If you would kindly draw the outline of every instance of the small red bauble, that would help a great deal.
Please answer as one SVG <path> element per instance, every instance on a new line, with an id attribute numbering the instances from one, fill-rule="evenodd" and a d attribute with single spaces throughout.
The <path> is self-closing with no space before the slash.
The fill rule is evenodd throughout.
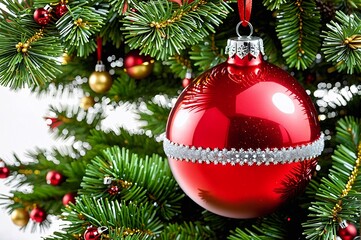
<path id="1" fill-rule="evenodd" d="M 47 10 L 43 8 L 39 8 L 34 11 L 34 18 L 35 22 L 42 26 L 44 26 L 48 24 L 51 20 L 51 16 L 48 10 Z"/>
<path id="2" fill-rule="evenodd" d="M 348 223 L 344 222 L 344 225 L 340 226 L 339 230 L 338 231 L 338 236 L 343 240 L 354 240 L 354 239 L 357 235 L 357 229 L 354 224 L 350 223 Z"/>
<path id="3" fill-rule="evenodd" d="M 49 171 L 46 176 L 46 181 L 48 184 L 56 186 L 61 184 L 63 182 L 64 178 L 62 174 L 54 170 L 50 171 Z"/>
<path id="4" fill-rule="evenodd" d="M 35 207 L 30 213 L 30 218 L 34 221 L 39 223 L 43 222 L 46 218 L 47 214 L 46 213 L 43 209 L 39 207 Z"/>
<path id="5" fill-rule="evenodd" d="M 241 37 L 228 40 L 227 49 L 229 53 L 228 61 L 212 68 L 199 76 L 181 93 L 168 119 L 164 149 L 169 159 L 169 163 L 173 174 L 180 186 L 188 196 L 205 209 L 220 215 L 233 218 L 252 218 L 264 215 L 273 211 L 287 199 L 291 198 L 304 188 L 310 179 L 317 163 L 315 159 L 323 149 L 323 139 L 317 118 L 317 113 L 308 95 L 292 76 L 283 70 L 264 61 L 262 57 L 263 44 L 260 38 Z"/>
<path id="6" fill-rule="evenodd" d="M 125 55 L 124 66 L 126 71 L 129 76 L 136 79 L 142 79 L 150 75 L 153 69 L 154 65 L 154 60 L 149 56 L 140 55 L 140 52 L 137 50 L 133 50 L 129 52 L 128 52 L 126 56 Z"/>
<path id="7" fill-rule="evenodd" d="M 74 193 L 68 193 L 64 195 L 62 199 L 62 202 L 64 206 L 66 206 L 70 203 L 71 203 L 75 204 L 76 200 L 76 198 L 75 200 L 76 194 Z"/>
<path id="8" fill-rule="evenodd" d="M 5 167 L 0 167 L 0 179 L 2 179 L 6 178 L 10 175 L 10 171 L 8 167 L 4 166 Z"/>
<path id="9" fill-rule="evenodd" d="M 106 231 L 108 229 L 105 227 L 98 227 L 100 228 L 92 227 L 88 227 L 84 234 L 84 239 L 87 240 L 96 240 L 100 239 L 102 233 Z"/>
<path id="10" fill-rule="evenodd" d="M 186 88 L 193 80 L 194 79 L 188 78 L 184 78 L 182 82 L 183 89 L 184 88 Z"/>
<path id="11" fill-rule="evenodd" d="M 112 186 L 108 189 L 108 193 L 111 195 L 115 195 L 119 194 L 120 189 L 119 188 L 118 186 L 114 185 Z"/>
<path id="12" fill-rule="evenodd" d="M 58 18 L 62 17 L 64 14 L 68 12 L 68 8 L 66 4 L 60 4 L 56 6 L 55 9 L 55 13 Z"/>

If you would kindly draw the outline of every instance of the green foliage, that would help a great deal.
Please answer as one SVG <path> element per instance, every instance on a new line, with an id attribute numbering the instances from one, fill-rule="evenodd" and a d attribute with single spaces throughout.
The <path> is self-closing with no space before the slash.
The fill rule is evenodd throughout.
<path id="1" fill-rule="evenodd" d="M 328 30 L 323 31 L 323 35 L 324 39 L 322 46 L 322 50 L 325 55 L 326 59 L 334 65 L 338 71 L 345 71 L 349 74 L 353 74 L 354 72 L 359 73 L 361 72 L 361 52 L 360 50 L 361 46 L 361 20 L 356 14 L 348 15 L 342 12 L 338 11 L 336 13 L 336 21 L 331 21 L 327 26 Z"/>
<path id="2" fill-rule="evenodd" d="M 292 3 L 292 1 L 282 5 L 277 15 L 277 23 L 276 30 L 279 38 L 282 44 L 283 54 L 289 67 L 294 67 L 298 69 L 304 70 L 311 66 L 319 50 L 320 44 L 319 32 L 320 28 L 320 14 L 316 7 L 314 0 L 300 0 Z"/>
<path id="3" fill-rule="evenodd" d="M 53 130 L 54 137 L 61 139 L 67 139 L 71 137 L 71 136 L 75 136 L 76 140 L 84 141 L 89 135 L 91 130 L 95 128 L 100 128 L 100 122 L 104 119 L 104 115 L 102 114 L 102 110 L 91 112 L 85 111 L 79 107 L 75 106 L 71 108 L 67 108 L 61 105 L 58 106 L 51 106 L 50 111 L 62 122 L 57 128 Z"/>
<path id="4" fill-rule="evenodd" d="M 265 217 L 260 225 L 253 225 L 251 229 L 246 228 L 245 230 L 238 228 L 234 231 L 232 231 L 231 235 L 227 238 L 230 240 L 236 240 L 240 239 L 245 240 L 277 240 L 288 239 L 286 233 L 287 229 L 283 227 L 285 223 L 280 217 L 274 214 L 267 217 Z"/>
<path id="5" fill-rule="evenodd" d="M 170 2 L 157 0 L 158 1 L 141 2 L 135 7 L 137 11 L 133 12 L 128 12 L 124 20 L 124 26 L 123 30 L 125 34 L 126 43 L 133 49 L 140 49 L 142 53 L 148 54 L 155 58 L 165 60 L 169 57 L 175 54 L 180 54 L 180 51 L 186 48 L 187 46 L 196 44 L 204 39 L 210 32 L 214 32 L 214 25 L 218 26 L 227 15 L 229 11 L 227 4 L 222 1 L 218 0 L 203 1 L 197 0 L 189 4 L 184 4 L 180 6 Z"/>
<path id="6" fill-rule="evenodd" d="M 87 139 L 87 141 L 92 147 L 92 149 L 88 151 L 86 157 L 89 158 L 89 157 L 93 158 L 101 152 L 106 148 L 116 146 L 123 147 L 131 150 L 132 153 L 135 153 L 139 156 L 144 157 L 150 152 L 163 156 L 165 156 L 163 149 L 162 143 L 156 141 L 155 139 L 142 134 L 131 133 L 121 128 L 118 128 L 119 134 L 112 131 L 106 132 L 101 131 L 93 129 L 90 135 Z"/>
<path id="7" fill-rule="evenodd" d="M 59 58 L 63 52 L 63 49 L 58 38 L 50 28 L 43 31 L 33 20 L 33 13 L 25 7 L 26 3 L 21 4 L 14 0 L 2 2 L 8 9 L 9 13 L 2 11 L 0 22 L 0 84 L 4 86 L 8 86 L 12 88 L 21 88 L 26 86 L 41 85 L 54 79 L 56 74 L 60 73 L 59 66 Z"/>
<path id="8" fill-rule="evenodd" d="M 196 45 L 192 45 L 192 51 L 188 54 L 190 54 L 190 59 L 194 61 L 195 62 L 194 66 L 197 66 L 201 72 L 205 71 L 225 61 L 226 60 L 226 56 L 224 54 L 224 50 L 226 45 L 226 41 L 227 40 L 223 39 L 218 40 L 214 34 L 213 34 L 208 37 L 204 39 L 204 41 Z"/>
<path id="9" fill-rule="evenodd" d="M 96 157 L 88 166 L 82 183 L 80 193 L 100 198 L 120 199 L 129 202 L 145 203 L 150 202 L 156 206 L 162 218 L 169 219 L 180 213 L 180 201 L 184 196 L 179 190 L 178 186 L 171 173 L 168 164 L 166 160 L 156 155 L 142 159 L 126 150 L 118 147 L 114 147 L 104 151 L 102 156 Z M 119 194 L 112 195 L 108 193 L 109 186 L 117 186 L 119 189 Z M 104 177 L 110 177 L 113 182 L 109 185 L 104 184 Z"/>
<path id="10" fill-rule="evenodd" d="M 165 132 L 166 128 L 166 125 L 168 117 L 170 111 L 170 107 L 164 106 L 166 104 L 160 104 L 152 102 L 148 102 L 147 105 L 147 109 L 151 112 L 144 112 L 139 114 L 140 116 L 140 120 L 144 121 L 147 123 L 142 129 L 151 131 L 153 135 L 159 135 Z M 169 100 L 166 102 L 170 102 Z"/>
<path id="11" fill-rule="evenodd" d="M 267 7 L 267 9 L 271 10 L 272 11 L 276 9 L 279 9 L 281 5 L 286 3 L 288 1 L 286 0 L 263 0 L 263 5 Z"/>
<path id="12" fill-rule="evenodd" d="M 337 127 L 337 139 L 340 143 L 332 156 L 332 167 L 329 171 L 328 177 L 323 177 L 317 190 L 315 200 L 309 208 L 310 213 L 307 222 L 303 223 L 305 238 L 314 240 L 321 239 L 336 239 L 338 223 L 344 220 L 356 222 L 360 219 L 360 213 L 361 209 L 360 204 L 361 198 L 361 194 L 359 190 L 361 186 L 361 176 L 358 174 L 361 169 L 360 163 L 360 154 L 361 122 L 353 118 L 349 117 L 339 121 Z M 354 181 L 349 177 L 354 175 Z"/>
<path id="13" fill-rule="evenodd" d="M 78 198 L 75 205 L 70 204 L 70 207 L 64 209 L 62 217 L 66 222 L 71 222 L 71 224 L 67 225 L 59 232 L 55 232 L 53 236 L 46 238 L 47 240 L 64 239 L 78 239 L 74 236 L 83 235 L 85 231 L 84 227 L 88 227 L 92 226 L 99 227 L 107 227 L 108 229 L 107 233 L 110 239 L 149 239 L 159 234 L 163 226 L 160 220 L 155 214 L 155 207 L 149 204 L 129 203 L 122 201 L 114 201 L 107 199 L 98 199 L 84 196 Z"/>
<path id="14" fill-rule="evenodd" d="M 176 223 L 168 225 L 161 234 L 159 239 L 166 240 L 176 240 L 174 239 L 191 240 L 216 239 L 214 235 L 214 233 L 208 226 L 204 226 L 201 222 L 185 222 L 181 224 Z"/>
<path id="15" fill-rule="evenodd" d="M 109 6 L 106 4 L 99 4 L 95 6 L 77 6 L 73 8 L 69 8 L 68 12 L 62 16 L 62 18 L 57 21 L 56 25 L 59 30 L 61 40 L 63 41 L 64 46 L 67 50 L 69 54 L 75 53 L 81 57 L 87 57 L 91 53 L 96 50 L 96 44 L 95 40 L 96 36 L 100 31 L 101 27 L 105 25 Z"/>

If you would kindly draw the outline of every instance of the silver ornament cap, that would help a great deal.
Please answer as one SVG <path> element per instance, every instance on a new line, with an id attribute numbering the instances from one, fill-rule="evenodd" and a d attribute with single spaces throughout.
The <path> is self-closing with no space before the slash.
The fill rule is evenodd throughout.
<path id="1" fill-rule="evenodd" d="M 236 54 L 241 60 L 249 54 L 254 57 L 256 58 L 261 54 L 265 55 L 264 54 L 264 48 L 263 41 L 261 38 L 252 36 L 253 32 L 253 27 L 248 21 L 247 23 L 250 29 L 250 34 L 247 36 L 242 36 L 239 32 L 239 27 L 241 26 L 242 22 L 242 21 L 237 24 L 236 31 L 238 37 L 236 37 L 228 39 L 227 44 L 225 51 L 225 53 L 229 55 L 229 57 L 234 57 Z"/>

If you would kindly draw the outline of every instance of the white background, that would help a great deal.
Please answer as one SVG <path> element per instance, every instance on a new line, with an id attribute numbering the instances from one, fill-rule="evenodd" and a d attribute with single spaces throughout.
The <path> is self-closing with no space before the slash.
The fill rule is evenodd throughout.
<path id="1" fill-rule="evenodd" d="M 5 159 L 12 159 L 12 153 L 17 153 L 20 157 L 24 158 L 25 152 L 34 149 L 35 146 L 41 147 L 48 147 L 56 144 L 54 140 L 49 133 L 49 129 L 43 118 L 47 113 L 48 106 L 52 100 L 54 103 L 58 99 L 38 98 L 30 94 L 30 90 L 23 90 L 15 92 L 4 87 L 0 87 L 0 158 Z M 19 231 L 19 227 L 13 224 L 9 216 L 4 209 L 0 208 L 0 240 L 36 240 L 41 239 L 41 236 L 48 234 L 58 227 L 59 222 L 54 223 L 51 229 L 44 233 L 30 233 L 30 228 L 26 231 Z M 3 180 L 0 179 L 0 194 L 8 194 L 11 187 L 5 185 Z"/>

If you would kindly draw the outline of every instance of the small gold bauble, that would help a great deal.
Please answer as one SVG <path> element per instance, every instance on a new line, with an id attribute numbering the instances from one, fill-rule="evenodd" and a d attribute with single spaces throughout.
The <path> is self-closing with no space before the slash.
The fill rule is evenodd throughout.
<path id="1" fill-rule="evenodd" d="M 65 65 L 69 63 L 70 61 L 71 63 L 72 57 L 66 53 L 63 53 L 62 56 L 61 60 L 62 58 L 62 65 Z"/>
<path id="2" fill-rule="evenodd" d="M 89 78 L 89 85 L 92 90 L 97 93 L 106 93 L 111 87 L 113 82 L 112 79 L 111 75 L 106 71 L 102 71 L 100 72 L 96 71 L 92 73 Z"/>
<path id="3" fill-rule="evenodd" d="M 89 108 L 94 106 L 95 102 L 94 98 L 91 96 L 85 96 L 81 99 L 80 106 L 81 108 L 85 110 L 88 110 Z"/>
<path id="4" fill-rule="evenodd" d="M 131 67 L 125 69 L 126 73 L 131 77 L 137 79 L 142 79 L 150 75 L 152 72 L 154 65 L 154 60 L 153 60 L 149 62 L 145 62 L 139 65 L 138 65 Z"/>
<path id="5" fill-rule="evenodd" d="M 12 212 L 11 217 L 12 222 L 16 225 L 22 227 L 26 226 L 29 221 L 29 212 L 22 208 L 17 208 L 19 209 L 16 209 Z"/>

